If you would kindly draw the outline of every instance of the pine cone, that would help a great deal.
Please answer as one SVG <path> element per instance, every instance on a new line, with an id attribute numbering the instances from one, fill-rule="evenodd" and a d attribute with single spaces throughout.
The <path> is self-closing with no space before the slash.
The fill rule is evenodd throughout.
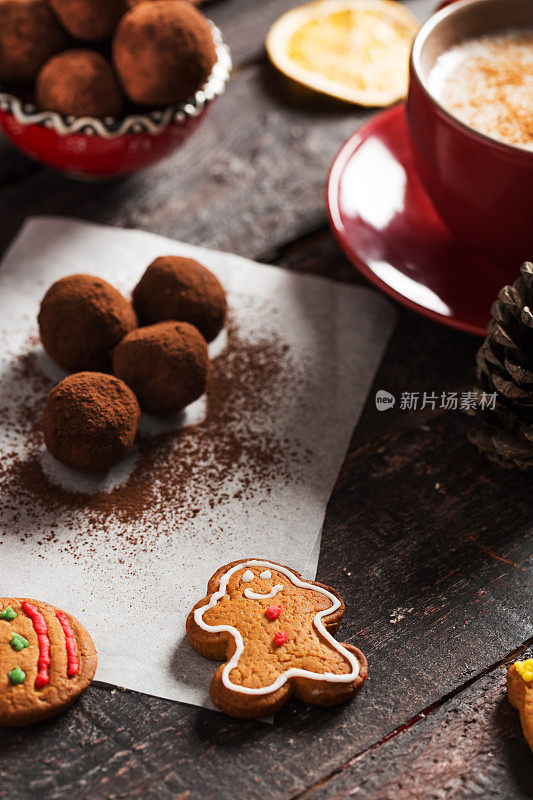
<path id="1" fill-rule="evenodd" d="M 505 467 L 525 470 L 533 468 L 533 263 L 527 262 L 521 266 L 521 275 L 513 285 L 504 287 L 492 307 L 488 334 L 477 355 L 478 401 L 484 391 L 487 396 L 496 393 L 495 408 L 482 410 L 478 402 L 477 409 L 470 414 L 476 418 L 477 424 L 468 434 L 471 442 L 490 459 Z"/>

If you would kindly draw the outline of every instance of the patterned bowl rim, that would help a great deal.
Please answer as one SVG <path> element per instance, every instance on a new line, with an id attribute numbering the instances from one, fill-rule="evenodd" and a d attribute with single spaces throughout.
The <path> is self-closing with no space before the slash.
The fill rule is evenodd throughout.
<path id="1" fill-rule="evenodd" d="M 205 85 L 186 101 L 142 114 L 132 114 L 122 118 L 104 118 L 64 116 L 54 111 L 41 111 L 33 104 L 25 103 L 12 94 L 0 91 L 0 111 L 10 114 L 23 126 L 37 125 L 54 131 L 61 136 L 76 134 L 109 139 L 113 139 L 130 134 L 149 134 L 156 135 L 172 124 L 182 124 L 190 118 L 198 117 L 212 101 L 223 94 L 230 76 L 232 62 L 229 48 L 224 42 L 220 30 L 210 21 L 217 55 L 217 60 Z"/>

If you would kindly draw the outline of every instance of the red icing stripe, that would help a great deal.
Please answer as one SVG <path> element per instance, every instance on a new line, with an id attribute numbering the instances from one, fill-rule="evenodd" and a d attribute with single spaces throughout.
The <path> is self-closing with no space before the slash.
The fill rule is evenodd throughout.
<path id="1" fill-rule="evenodd" d="M 41 612 L 33 605 L 25 601 L 21 604 L 23 609 L 31 620 L 38 639 L 39 652 L 38 665 L 38 673 L 35 682 L 35 688 L 42 688 L 49 683 L 49 678 L 48 669 L 51 663 L 50 654 L 50 644 L 46 622 Z"/>
<path id="2" fill-rule="evenodd" d="M 63 611 L 56 611 L 56 617 L 60 623 L 65 636 L 65 643 L 67 655 L 67 673 L 69 677 L 73 677 L 79 672 L 79 662 L 77 654 L 76 640 L 67 616 Z"/>

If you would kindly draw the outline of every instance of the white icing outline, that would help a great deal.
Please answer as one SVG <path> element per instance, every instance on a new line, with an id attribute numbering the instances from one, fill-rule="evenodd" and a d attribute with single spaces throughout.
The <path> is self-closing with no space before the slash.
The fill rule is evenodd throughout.
<path id="1" fill-rule="evenodd" d="M 202 629 L 211 633 L 228 632 L 235 638 L 236 648 L 233 656 L 223 669 L 222 676 L 223 685 L 227 688 L 247 695 L 263 695 L 273 693 L 283 686 L 289 678 L 299 677 L 335 683 L 348 683 L 354 681 L 359 675 L 360 667 L 356 656 L 349 651 L 328 632 L 322 623 L 322 618 L 329 615 L 341 606 L 340 599 L 324 588 L 301 580 L 286 567 L 276 565 L 270 562 L 258 560 L 252 560 L 235 565 L 221 577 L 218 590 L 212 596 L 210 602 L 194 611 L 194 622 Z M 316 629 L 350 664 L 352 668 L 351 672 L 342 674 L 324 673 L 315 673 L 304 669 L 293 667 L 283 673 L 268 687 L 252 688 L 231 683 L 229 675 L 236 666 L 245 648 L 241 633 L 233 626 L 223 624 L 212 626 L 204 622 L 203 615 L 217 603 L 225 594 L 230 577 L 241 569 L 251 567 L 265 567 L 279 572 L 289 578 L 292 583 L 299 588 L 309 589 L 325 595 L 331 601 L 332 606 L 316 613 L 313 622 Z"/>
<path id="2" fill-rule="evenodd" d="M 271 578 L 271 574 L 270 570 L 264 570 L 259 576 L 261 579 L 266 580 L 270 579 Z"/>
<path id="3" fill-rule="evenodd" d="M 245 589 L 244 594 L 247 599 L 270 599 L 276 596 L 284 588 L 282 584 L 277 584 L 271 589 L 269 593 L 265 594 L 257 593 L 253 592 L 250 588 Z"/>

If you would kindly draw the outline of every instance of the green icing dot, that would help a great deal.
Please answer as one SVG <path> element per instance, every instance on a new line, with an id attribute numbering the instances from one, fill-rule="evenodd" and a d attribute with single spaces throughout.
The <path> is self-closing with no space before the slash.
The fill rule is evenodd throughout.
<path id="1" fill-rule="evenodd" d="M 8 673 L 9 681 L 10 679 L 11 684 L 16 685 L 24 683 L 26 679 L 26 673 L 19 667 L 17 667 Z"/>
<path id="2" fill-rule="evenodd" d="M 0 620 L 3 620 L 10 621 L 14 620 L 17 616 L 16 612 L 9 606 L 7 606 L 4 610 L 0 611 Z"/>
<path id="3" fill-rule="evenodd" d="M 13 632 L 12 637 L 10 644 L 13 649 L 17 651 L 20 651 L 29 646 L 28 640 L 19 634 Z"/>

